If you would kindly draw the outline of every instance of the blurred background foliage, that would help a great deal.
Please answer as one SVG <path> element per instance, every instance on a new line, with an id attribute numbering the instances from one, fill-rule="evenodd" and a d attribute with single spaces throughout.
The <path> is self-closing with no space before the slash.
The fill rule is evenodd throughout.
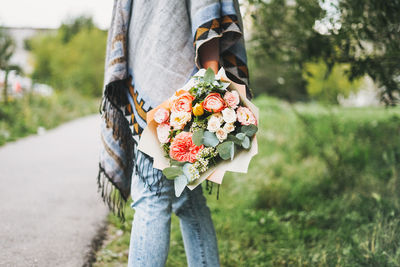
<path id="1" fill-rule="evenodd" d="M 15 43 L 5 29 L 0 29 L 0 70 L 5 71 L 5 78 L 2 82 L 2 103 L 0 107 L 0 145 L 27 135 L 42 132 L 46 129 L 52 128 L 66 121 L 82 116 L 95 113 L 98 109 L 102 90 L 105 54 L 106 32 L 97 28 L 90 17 L 81 16 L 67 21 L 56 31 L 42 32 L 30 39 L 25 39 L 24 48 L 29 51 L 33 59 L 34 68 L 30 76 L 32 80 L 31 88 L 23 88 L 21 93 L 9 97 L 7 92 L 11 89 L 7 81 L 8 75 L 12 70 L 21 75 L 21 68 L 11 63 L 10 59 L 15 51 Z M 56 90 L 53 94 L 45 95 L 36 92 L 33 88 L 34 83 L 49 85 Z"/>
<path id="2" fill-rule="evenodd" d="M 33 80 L 39 82 L 49 84 L 57 90 L 63 90 L 74 89 L 87 96 L 99 97 L 102 93 L 104 65 L 106 44 L 107 32 L 97 28 L 90 17 L 78 17 L 61 25 L 56 34 L 48 34 L 40 35 L 26 42 L 26 47 L 31 51 L 34 61 L 34 71 L 32 75 Z"/>
<path id="3" fill-rule="evenodd" d="M 304 64 L 303 68 L 303 78 L 307 84 L 307 93 L 310 99 L 318 100 L 323 103 L 338 104 L 338 96 L 348 97 L 350 93 L 354 93 L 358 91 L 362 83 L 362 80 L 355 80 L 351 81 L 345 77 L 345 73 L 349 70 L 349 64 L 335 64 L 330 71 L 324 62 L 320 61 L 315 63 L 309 62 Z"/>
<path id="4" fill-rule="evenodd" d="M 45 130 L 53 128 L 65 122 L 76 118 L 94 113 L 98 111 L 99 99 L 91 97 L 87 97 L 74 90 L 68 90 L 66 91 L 57 91 L 50 96 L 43 96 L 35 94 L 27 94 L 20 98 L 16 99 L 11 98 L 7 104 L 0 104 L 0 146 L 6 143 L 31 134 L 43 134 Z"/>
<path id="5" fill-rule="evenodd" d="M 248 50 L 252 69 L 251 74 L 252 87 L 256 94 L 265 93 L 284 98 L 290 101 L 295 101 L 308 99 L 309 93 L 316 90 L 307 90 L 308 82 L 304 74 L 307 70 L 304 65 L 310 62 L 325 62 L 327 74 L 319 76 L 327 78 L 334 67 L 343 64 L 349 67 L 342 79 L 354 80 L 368 74 L 382 90 L 381 95 L 382 99 L 386 104 L 393 105 L 399 102 L 400 80 L 400 36 L 399 32 L 400 18 L 400 0 L 387 1 L 365 0 L 338 0 L 334 1 L 320 0 L 249 0 L 247 6 L 253 23 L 248 44 Z M 329 92 L 328 95 L 334 95 L 336 92 Z"/>

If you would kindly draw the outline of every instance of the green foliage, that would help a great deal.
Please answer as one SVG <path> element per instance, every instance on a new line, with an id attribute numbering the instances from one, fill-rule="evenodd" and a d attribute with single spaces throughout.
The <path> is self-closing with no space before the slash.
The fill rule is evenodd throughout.
<path id="1" fill-rule="evenodd" d="M 201 146 L 203 143 L 204 129 L 199 129 L 193 132 L 192 139 L 193 143 L 197 146 Z"/>
<path id="2" fill-rule="evenodd" d="M 37 133 L 39 127 L 43 127 L 46 129 L 52 128 L 62 123 L 81 116 L 95 113 L 98 109 L 99 99 L 84 97 L 79 93 L 74 91 L 56 92 L 52 97 L 45 97 L 37 95 L 26 95 L 22 98 L 11 100 L 8 105 L 0 105 L 0 145 L 28 135 Z"/>
<path id="3" fill-rule="evenodd" d="M 319 5 L 318 0 L 307 1 L 303 0 L 292 1 L 278 0 L 265 1 L 261 0 L 253 0 L 249 1 L 251 9 L 251 15 L 253 19 L 252 36 L 248 46 L 249 60 L 252 87 L 255 94 L 266 93 L 293 101 L 298 100 L 302 100 L 307 99 L 306 84 L 302 77 L 303 64 L 320 55 L 324 49 L 325 45 L 324 42 L 313 28 L 316 19 L 324 18 L 325 12 Z"/>
<path id="4" fill-rule="evenodd" d="M 380 86 L 384 89 L 384 99 L 387 104 L 394 104 L 399 103 L 400 83 L 399 77 L 400 73 L 400 42 L 398 25 L 400 25 L 400 3 L 398 0 L 386 1 L 364 0 L 366 1 L 343 0 L 339 0 L 338 10 L 341 15 L 339 22 L 341 26 L 340 30 L 332 34 L 331 38 L 332 46 L 341 49 L 335 49 L 334 62 L 345 62 L 350 63 L 351 68 L 348 74 L 351 79 L 357 78 L 367 74 Z"/>
<path id="5" fill-rule="evenodd" d="M 252 160 L 248 174 L 228 173 L 221 187 L 219 200 L 212 194 L 208 200 L 217 234 L 221 266 L 400 266 L 400 261 L 400 197 L 398 193 L 400 182 L 400 145 L 398 138 L 400 119 L 400 109 L 388 108 L 327 108 L 314 104 L 292 106 L 287 103 L 260 96 L 254 101 L 260 108 L 260 122 L 258 136 L 259 154 Z M 111 215 L 111 231 L 123 230 L 122 236 L 111 236 L 111 240 L 97 255 L 98 261 L 94 266 L 116 266 L 127 262 L 131 220 L 121 227 Z M 167 266 L 187 266 L 178 217 L 172 216 L 171 243 Z M 106 255 L 121 255 L 112 259 Z M 129 219 L 133 212 L 130 208 Z"/>
<path id="6" fill-rule="evenodd" d="M 338 102 L 338 94 L 347 97 L 352 92 L 356 92 L 360 88 L 361 80 L 356 80 L 350 81 L 344 77 L 346 72 L 349 68 L 349 64 L 335 64 L 330 71 L 327 67 L 322 61 L 317 63 L 306 63 L 304 66 L 304 77 L 307 82 L 307 92 L 310 98 L 324 102 L 335 104 L 339 103 Z"/>
<path id="7" fill-rule="evenodd" d="M 9 63 L 10 59 L 14 52 L 15 48 L 15 44 L 13 40 L 9 34 L 7 34 L 6 30 L 1 27 L 0 28 L 0 69 L 5 70 L 7 67 Z"/>
<path id="8" fill-rule="evenodd" d="M 182 174 L 175 178 L 174 183 L 175 195 L 179 197 L 182 193 L 184 190 L 186 186 L 189 182 L 190 181 L 188 177 L 189 177 L 188 175 L 184 174 Z M 186 165 L 185 165 L 183 166 L 188 166 Z"/>
<path id="9" fill-rule="evenodd" d="M 215 133 L 208 131 L 204 131 L 203 138 L 202 137 L 202 142 L 205 146 L 210 147 L 214 147 L 218 145 L 219 143 L 219 141 L 215 134 Z"/>
<path id="10" fill-rule="evenodd" d="M 13 64 L 10 63 L 10 60 L 15 50 L 15 43 L 13 39 L 11 37 L 4 29 L 0 27 L 0 70 L 6 71 L 5 72 L 5 76 L 3 83 L 3 97 L 4 103 L 8 103 L 8 76 L 10 71 L 14 71 L 18 73 L 22 72 L 20 66 Z"/>
<path id="11" fill-rule="evenodd" d="M 227 160 L 231 159 L 232 160 L 234 158 L 235 146 L 234 142 L 230 141 L 226 141 L 216 146 L 217 151 L 219 155 L 223 160 Z"/>
<path id="12" fill-rule="evenodd" d="M 177 166 L 172 166 L 163 169 L 162 172 L 166 178 L 172 180 L 179 176 L 183 174 L 182 168 L 181 168 Z"/>
<path id="13" fill-rule="evenodd" d="M 83 16 L 79 16 L 79 17 L 68 19 L 70 20 L 66 21 L 60 26 L 59 31 L 60 36 L 63 43 L 67 43 L 76 35 L 83 30 L 91 30 L 96 27 L 95 26 L 91 17 Z"/>
<path id="14" fill-rule="evenodd" d="M 364 1 L 344 0 L 338 0 L 335 7 L 335 1 L 301 0 L 286 1 L 282 0 L 251 0 L 249 2 L 253 24 L 252 38 L 249 43 L 249 67 L 252 74 L 252 84 L 255 94 L 259 94 L 263 92 L 291 100 L 301 100 L 307 98 L 306 83 L 302 74 L 305 63 L 323 60 L 327 69 L 327 78 L 335 65 L 348 64 L 349 68 L 339 80 L 348 83 L 345 79 L 353 80 L 368 74 L 383 90 L 383 98 L 387 104 L 395 104 L 399 101 L 398 96 L 400 92 L 400 82 L 398 78 L 400 74 L 400 42 L 398 26 L 400 22 L 400 1 L 384 1 L 368 0 Z M 328 15 L 326 11 L 319 5 L 330 6 L 329 10 L 334 16 Z M 315 25 L 322 25 L 326 28 L 325 32 L 319 30 Z M 326 92 L 327 98 L 331 98 L 332 92 Z M 344 91 L 348 89 L 338 89 Z"/>
<path id="15" fill-rule="evenodd" d="M 207 83 L 213 83 L 215 80 L 215 76 L 214 71 L 210 68 L 208 68 L 205 73 L 204 76 L 204 81 Z"/>
<path id="16" fill-rule="evenodd" d="M 245 125 L 241 126 L 241 127 L 240 131 L 249 137 L 251 137 L 258 131 L 258 127 L 256 125 L 252 124 L 248 125 Z"/>
<path id="17" fill-rule="evenodd" d="M 77 89 L 82 93 L 89 96 L 100 96 L 102 93 L 107 33 L 91 25 L 91 19 L 86 20 L 79 18 L 70 25 L 64 24 L 55 35 L 38 35 L 29 41 L 29 45 L 34 58 L 34 71 L 32 77 L 35 81 L 49 84 L 58 90 L 65 90 L 71 88 Z"/>

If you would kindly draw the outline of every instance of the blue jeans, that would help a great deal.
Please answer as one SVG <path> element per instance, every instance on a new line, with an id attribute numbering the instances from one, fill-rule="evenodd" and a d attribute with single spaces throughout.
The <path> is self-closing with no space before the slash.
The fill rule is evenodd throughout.
<path id="1" fill-rule="evenodd" d="M 219 259 L 216 235 L 211 216 L 210 211 L 206 204 L 206 200 L 203 194 L 201 185 L 197 187 L 192 191 L 187 187 L 179 198 L 175 197 L 174 182 L 165 178 L 160 170 L 152 168 L 152 158 L 139 151 L 136 151 L 136 159 L 138 171 L 141 172 L 141 178 L 136 175 L 132 175 L 132 181 L 131 194 L 133 201 L 131 206 L 135 211 L 132 228 L 129 251 L 128 267 L 139 267 L 146 266 L 153 267 L 164 266 L 167 260 L 170 238 L 171 214 L 172 210 L 179 217 L 181 231 L 183 238 L 187 261 L 189 267 L 206 266 L 219 266 Z M 162 182 L 161 195 L 156 195 L 156 190 L 148 187 L 143 180 L 156 186 L 158 182 Z"/>

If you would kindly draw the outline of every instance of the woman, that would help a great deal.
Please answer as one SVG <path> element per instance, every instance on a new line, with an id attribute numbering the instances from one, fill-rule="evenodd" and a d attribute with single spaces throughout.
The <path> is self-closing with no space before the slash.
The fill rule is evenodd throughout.
<path id="1" fill-rule="evenodd" d="M 152 167 L 152 158 L 137 150 L 137 143 L 146 124 L 146 113 L 167 99 L 191 77 L 198 69 L 211 67 L 216 73 L 219 67 L 224 67 L 229 78 L 237 82 L 247 85 L 248 79 L 241 18 L 237 1 L 189 0 L 148 1 L 144 0 L 115 0 L 112 23 L 109 32 L 105 78 L 105 87 L 102 108 L 103 115 L 102 134 L 103 147 L 100 159 L 99 188 L 103 189 L 102 195 L 112 209 L 117 205 L 119 216 L 121 207 L 131 194 L 133 201 L 131 207 L 135 210 L 129 250 L 129 266 L 164 266 L 167 259 L 170 234 L 171 211 L 174 211 L 179 218 L 187 259 L 189 266 L 219 266 L 217 242 L 214 228 L 201 185 L 191 192 L 187 187 L 179 198 L 175 197 L 173 182 L 165 178 L 161 171 Z M 106 180 L 118 189 L 117 199 L 111 199 L 111 192 L 104 192 Z M 127 126 L 126 115 L 130 117 L 129 130 Z"/>

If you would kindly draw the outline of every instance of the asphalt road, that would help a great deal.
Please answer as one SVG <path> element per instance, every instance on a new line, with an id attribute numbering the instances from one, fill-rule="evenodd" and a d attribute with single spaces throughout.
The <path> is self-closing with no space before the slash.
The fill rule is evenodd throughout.
<path id="1" fill-rule="evenodd" d="M 104 224 L 108 211 L 97 190 L 96 178 L 97 174 L 99 143 L 99 115 L 93 115 L 64 124 L 41 135 L 31 136 L 6 145 L 0 148 L 0 266 L 82 266 L 91 247 L 91 243 L 97 232 Z"/>

